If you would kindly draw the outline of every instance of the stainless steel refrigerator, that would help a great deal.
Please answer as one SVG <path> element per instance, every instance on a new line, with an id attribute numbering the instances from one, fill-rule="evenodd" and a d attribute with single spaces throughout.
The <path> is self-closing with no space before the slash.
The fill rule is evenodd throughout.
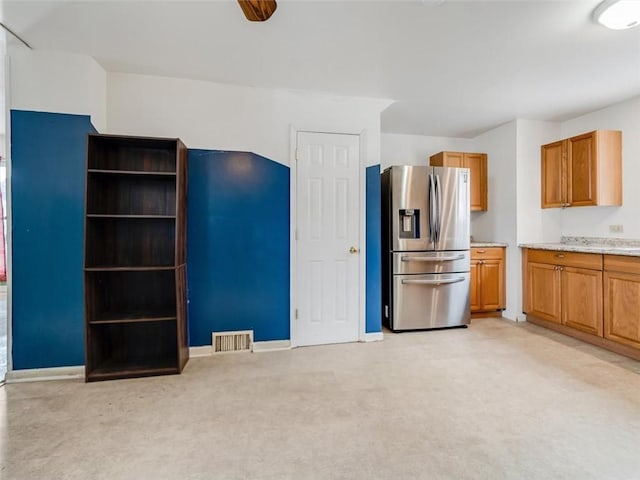
<path id="1" fill-rule="evenodd" d="M 414 330 L 464 326 L 470 322 L 470 243 L 469 227 L 470 217 L 469 170 L 465 168 L 414 166 L 392 166 L 382 173 L 382 304 L 383 323 L 393 331 Z"/>

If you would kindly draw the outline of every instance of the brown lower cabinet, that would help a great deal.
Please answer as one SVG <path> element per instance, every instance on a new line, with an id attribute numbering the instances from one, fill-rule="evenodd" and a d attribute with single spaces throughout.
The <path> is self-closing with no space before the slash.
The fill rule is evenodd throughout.
<path id="1" fill-rule="evenodd" d="M 527 266 L 528 290 L 528 308 L 525 309 L 526 312 L 553 323 L 561 324 L 561 280 L 557 265 L 534 262 L 529 262 Z"/>
<path id="2" fill-rule="evenodd" d="M 501 311 L 505 309 L 506 305 L 505 284 L 505 247 L 489 247 L 477 248 L 475 247 L 471 249 L 471 270 L 470 305 L 472 314 L 496 312 L 499 316 Z"/>
<path id="3" fill-rule="evenodd" d="M 547 251 L 531 251 L 527 267 L 529 306 L 527 312 L 544 320 L 573 328 L 597 335 L 602 335 L 602 261 L 599 255 L 583 254 L 588 257 L 567 257 L 566 253 Z M 593 268 L 583 268 L 577 265 L 591 262 Z"/>
<path id="4" fill-rule="evenodd" d="M 562 324 L 594 335 L 601 336 L 603 331 L 602 312 L 602 271 L 570 267 L 560 267 L 561 278 Z"/>
<path id="5" fill-rule="evenodd" d="M 547 250 L 523 249 L 523 309 L 528 321 L 556 330 L 634 358 L 640 359 L 640 258 Z"/>
<path id="6" fill-rule="evenodd" d="M 631 347 L 640 349 L 640 258 L 632 257 L 606 255 L 604 263 L 605 268 L 604 277 L 604 337 Z"/>

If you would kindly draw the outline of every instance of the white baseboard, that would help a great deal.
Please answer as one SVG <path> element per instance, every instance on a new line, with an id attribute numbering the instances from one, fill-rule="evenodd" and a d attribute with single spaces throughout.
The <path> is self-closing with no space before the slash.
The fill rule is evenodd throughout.
<path id="1" fill-rule="evenodd" d="M 189 357 L 192 358 L 211 356 L 213 350 L 211 345 L 207 345 L 203 346 L 189 347 Z"/>
<path id="2" fill-rule="evenodd" d="M 365 333 L 364 342 L 369 342 L 382 341 L 384 337 L 383 333 L 381 332 L 375 332 L 371 333 Z"/>
<path id="3" fill-rule="evenodd" d="M 6 384 L 42 381 L 63 380 L 84 379 L 85 373 L 85 366 L 67 366 L 65 367 L 60 367 L 42 368 L 18 370 L 14 370 L 6 372 Z"/>
<path id="4" fill-rule="evenodd" d="M 291 344 L 290 340 L 276 340 L 272 341 L 253 342 L 253 352 L 258 352 L 256 353 L 271 351 L 276 351 L 287 350 L 291 349 Z"/>
<path id="5" fill-rule="evenodd" d="M 277 340 L 271 341 L 253 342 L 252 347 L 253 345 L 252 351 L 258 353 L 272 351 L 291 350 L 291 344 L 290 340 Z M 211 345 L 206 345 L 204 346 L 190 347 L 189 352 L 190 358 L 204 357 L 213 355 L 213 350 Z M 242 352 L 224 352 L 227 353 L 246 353 L 246 351 Z"/>

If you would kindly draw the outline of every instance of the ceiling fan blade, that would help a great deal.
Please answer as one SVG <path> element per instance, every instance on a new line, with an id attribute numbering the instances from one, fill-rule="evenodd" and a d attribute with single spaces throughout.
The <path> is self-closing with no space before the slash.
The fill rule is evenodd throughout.
<path id="1" fill-rule="evenodd" d="M 275 11 L 277 7 L 276 0 L 237 0 L 247 20 L 252 21 L 257 21 L 259 22 L 268 20 Z"/>

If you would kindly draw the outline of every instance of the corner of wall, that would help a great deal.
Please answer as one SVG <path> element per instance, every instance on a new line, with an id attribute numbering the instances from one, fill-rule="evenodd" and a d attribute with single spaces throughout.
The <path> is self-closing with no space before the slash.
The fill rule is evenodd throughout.
<path id="1" fill-rule="evenodd" d="M 90 114 L 92 123 L 97 130 L 102 132 L 107 130 L 107 71 L 94 59 L 88 56 L 88 76 L 87 89 L 88 113 Z"/>
<path id="2" fill-rule="evenodd" d="M 64 52 L 42 51 L 29 51 L 25 49 L 9 48 L 8 55 L 10 66 L 9 78 L 10 100 L 9 108 L 19 110 L 86 115 L 90 115 L 94 126 L 99 130 L 106 130 L 106 106 L 107 102 L 106 85 L 106 72 L 91 56 Z"/>

